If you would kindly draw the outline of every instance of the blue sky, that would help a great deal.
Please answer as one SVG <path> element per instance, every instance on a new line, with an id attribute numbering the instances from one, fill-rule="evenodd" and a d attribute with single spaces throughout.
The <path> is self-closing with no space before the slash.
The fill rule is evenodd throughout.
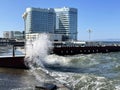
<path id="1" fill-rule="evenodd" d="M 78 39 L 81 40 L 88 40 L 88 37 L 89 35 L 87 31 L 90 29 L 92 30 L 91 36 L 91 40 L 95 40 L 114 39 L 120 39 L 120 0 L 0 0 L 0 30 L 1 36 L 3 31 L 19 30 L 22 31 L 24 30 L 24 22 L 22 18 L 22 15 L 27 7 L 50 8 L 65 7 L 63 6 L 69 7 L 73 7 L 78 9 Z"/>

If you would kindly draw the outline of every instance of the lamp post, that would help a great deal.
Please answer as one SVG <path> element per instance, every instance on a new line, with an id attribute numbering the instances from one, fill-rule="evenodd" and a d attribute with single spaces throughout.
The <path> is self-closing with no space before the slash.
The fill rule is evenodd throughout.
<path id="1" fill-rule="evenodd" d="M 91 40 L 91 36 L 92 30 L 89 29 L 88 31 L 89 35 L 89 43 Z"/>

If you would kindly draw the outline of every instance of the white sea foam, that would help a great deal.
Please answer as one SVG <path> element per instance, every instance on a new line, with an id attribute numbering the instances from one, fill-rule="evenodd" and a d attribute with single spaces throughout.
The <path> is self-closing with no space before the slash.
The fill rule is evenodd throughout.
<path id="1" fill-rule="evenodd" d="M 96 68 L 93 68 L 89 69 L 89 67 L 99 64 L 100 64 L 101 60 L 102 62 L 105 60 L 102 60 L 101 55 L 96 57 L 93 55 L 82 55 L 70 56 L 66 57 L 54 55 L 48 55 L 48 51 L 52 45 L 47 34 L 41 34 L 40 38 L 34 41 L 29 41 L 27 42 L 26 51 L 26 59 L 25 59 L 28 64 L 32 69 L 31 70 L 32 74 L 36 77 L 37 80 L 42 81 L 46 80 L 46 78 L 45 76 L 44 78 L 45 73 L 46 73 L 51 76 L 55 78 L 56 81 L 60 82 L 68 87 L 73 89 L 74 90 L 103 90 L 101 89 L 110 90 L 115 90 L 114 86 L 113 85 L 109 80 L 104 77 L 100 77 L 100 76 L 83 73 L 83 74 L 78 73 L 61 72 L 53 71 L 49 71 L 45 68 L 44 64 L 49 64 L 53 65 L 56 64 L 56 65 L 73 67 L 85 68 L 89 70 L 94 69 L 96 70 Z M 42 70 L 42 74 L 38 71 Z M 100 66 L 98 67 L 98 71 Z M 49 77 L 47 78 L 48 80 L 49 78 Z M 118 88 L 117 86 L 116 89 Z M 102 65 L 104 65 L 103 63 Z"/>
<path id="2" fill-rule="evenodd" d="M 70 61 L 70 59 L 66 57 L 60 56 L 54 54 L 52 55 L 48 55 L 45 60 L 46 60 L 46 63 L 51 64 L 55 64 L 53 65 L 57 64 L 56 65 L 64 66 L 68 66 Z"/>
<path id="3" fill-rule="evenodd" d="M 44 67 L 43 63 L 44 63 L 46 56 L 47 58 L 48 52 L 48 51 L 52 45 L 52 43 L 51 43 L 47 34 L 41 34 L 38 39 L 37 39 L 33 41 L 27 41 L 26 46 L 26 59 L 25 59 L 27 63 L 31 66 L 31 65 L 36 66 Z"/>
<path id="4" fill-rule="evenodd" d="M 38 81 L 43 82 L 44 82 L 46 78 L 45 79 L 45 75 L 44 77 L 45 73 L 48 73 L 48 71 L 49 70 L 45 69 L 44 64 L 46 60 L 45 60 L 48 55 L 48 50 L 51 48 L 52 44 L 49 39 L 48 35 L 46 34 L 41 34 L 38 39 L 30 41 L 27 41 L 26 44 L 26 54 L 25 61 L 27 64 L 31 69 L 30 72 L 31 70 L 31 72 L 35 77 Z"/>
<path id="5" fill-rule="evenodd" d="M 44 65 L 45 63 L 50 64 L 58 65 L 63 66 L 67 66 L 78 67 L 82 67 L 80 66 L 85 67 L 87 62 L 88 67 L 92 65 L 98 64 L 98 62 L 94 59 L 92 59 L 88 60 L 89 57 L 91 57 L 91 55 L 86 56 L 88 57 L 84 56 L 81 56 L 81 54 L 78 58 L 78 56 L 68 57 L 70 56 L 66 57 L 68 56 L 65 57 L 61 56 L 54 55 L 56 54 L 48 55 L 48 52 L 51 47 L 52 47 L 52 43 L 50 42 L 49 37 L 47 34 L 41 34 L 39 38 L 33 41 L 27 41 L 26 48 L 26 62 L 31 65 L 28 66 L 37 66 L 44 67 Z"/>

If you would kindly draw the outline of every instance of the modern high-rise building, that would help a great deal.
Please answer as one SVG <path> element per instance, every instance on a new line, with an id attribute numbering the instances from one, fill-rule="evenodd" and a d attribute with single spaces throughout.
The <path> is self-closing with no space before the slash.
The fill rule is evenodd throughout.
<path id="1" fill-rule="evenodd" d="M 68 8 L 65 7 L 61 8 L 56 8 L 54 9 L 56 13 L 56 26 L 55 33 L 58 34 L 64 35 L 62 36 L 63 40 L 68 40 L 66 39 L 70 40 L 74 39 L 72 40 L 77 40 L 77 9 L 73 8 Z"/>
<path id="2" fill-rule="evenodd" d="M 55 15 L 54 10 L 50 8 L 46 9 L 38 8 L 27 8 L 26 11 L 23 16 L 25 25 L 25 32 L 26 34 L 35 33 L 43 33 L 44 32 L 49 33 L 53 33 L 55 28 Z"/>
<path id="3" fill-rule="evenodd" d="M 56 34 L 52 36 L 55 36 L 56 35 L 60 37 L 59 41 L 60 40 L 64 40 L 62 41 L 69 40 L 77 40 L 77 9 L 73 8 L 68 8 L 64 7 L 62 8 L 50 8 L 46 9 L 40 8 L 27 8 L 24 14 L 23 15 L 25 26 L 25 34 L 29 35 L 30 37 L 30 34 L 37 33 L 45 33 Z M 57 38 L 53 39 L 56 40 L 57 40 Z"/>

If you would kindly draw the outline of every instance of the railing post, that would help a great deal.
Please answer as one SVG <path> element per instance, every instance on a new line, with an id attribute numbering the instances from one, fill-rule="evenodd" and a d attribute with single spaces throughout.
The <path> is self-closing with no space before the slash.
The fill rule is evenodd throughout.
<path id="1" fill-rule="evenodd" d="M 15 57 L 14 45 L 13 46 L 13 57 Z"/>

